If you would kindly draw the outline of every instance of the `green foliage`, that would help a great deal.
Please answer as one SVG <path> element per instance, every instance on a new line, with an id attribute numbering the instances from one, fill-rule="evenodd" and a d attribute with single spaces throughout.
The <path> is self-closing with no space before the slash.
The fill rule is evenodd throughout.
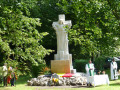
<path id="1" fill-rule="evenodd" d="M 23 74 L 28 74 L 28 72 L 31 73 L 32 65 L 38 66 L 39 62 L 40 64 L 44 64 L 44 62 L 43 58 L 51 52 L 51 50 L 47 50 L 41 45 L 43 37 L 49 34 L 46 32 L 39 33 L 37 29 L 38 26 L 40 28 L 41 25 L 40 20 L 39 18 L 35 18 L 29 17 L 30 15 L 29 7 L 23 2 L 17 3 L 19 2 L 17 2 L 12 3 L 13 2 L 11 1 L 7 2 L 6 0 L 6 3 L 1 3 L 0 12 L 1 12 L 0 17 L 0 52 L 3 57 L 1 55 L 1 57 L 4 62 L 8 62 L 12 65 L 18 67 L 18 69 L 22 71 Z M 13 4 L 9 4 L 10 2 Z"/>
<path id="2" fill-rule="evenodd" d="M 47 64 L 42 64 L 44 63 L 40 64 L 37 66 L 33 65 L 32 68 L 31 73 L 32 71 L 32 76 L 37 77 L 40 73 L 40 71 L 41 73 L 43 69 L 46 65 Z"/>
<path id="3" fill-rule="evenodd" d="M 80 53 L 78 53 L 78 55 L 83 54 L 81 55 L 95 56 L 100 54 L 103 55 L 116 55 L 116 51 L 115 48 L 120 45 L 119 42 L 119 36 L 120 28 L 119 15 L 120 7 L 119 9 L 120 1 L 118 0 L 113 0 L 113 1 L 107 0 L 101 1 L 103 0 L 60 0 L 62 1 L 58 3 L 58 7 L 59 5 L 64 12 L 65 10 L 66 17 L 72 20 L 73 26 L 71 30 L 68 30 L 69 36 L 70 44 L 79 45 L 79 47 L 77 50 L 79 49 Z M 114 1 L 114 4 L 112 6 L 112 2 Z M 118 37 L 117 38 L 117 39 L 114 38 Z"/>
<path id="4" fill-rule="evenodd" d="M 0 77 L 2 74 L 2 67 L 0 67 Z"/>
<path id="5" fill-rule="evenodd" d="M 49 71 L 45 71 L 44 74 L 45 75 L 51 74 L 51 70 L 47 70 Z"/>
<path id="6" fill-rule="evenodd" d="M 64 0 L 0 0 L 0 63 L 2 66 L 2 63 L 7 62 L 18 68 L 24 74 L 31 71 L 35 66 L 35 68 L 39 67 L 39 64 L 44 66 L 45 64 L 44 57 L 49 54 L 52 50 L 46 50 L 50 48 L 56 51 L 56 46 L 57 48 L 56 36 L 55 32 L 51 25 L 52 25 L 53 21 L 57 21 L 58 19 L 58 14 L 62 13 L 66 14 L 66 20 L 72 20 L 73 25 L 71 30 L 67 30 L 69 35 L 70 52 L 73 56 L 73 61 L 77 58 L 83 58 L 96 57 L 100 55 L 109 55 L 107 56 L 119 55 L 119 49 L 120 41 L 119 43 L 120 31 L 120 10 L 119 5 L 120 7 L 120 1 L 118 0 Z M 48 62 L 53 58 L 54 52 L 51 56 L 47 56 L 46 61 Z"/>
<path id="7" fill-rule="evenodd" d="M 85 67 L 85 66 L 88 62 L 88 60 L 82 59 L 78 60 L 75 60 L 74 64 L 74 68 L 78 71 L 76 72 L 86 72 Z"/>
<path id="8" fill-rule="evenodd" d="M 47 65 L 50 65 L 50 60 L 53 60 L 54 56 L 55 53 L 56 53 L 57 49 L 57 43 L 55 30 L 53 29 L 52 24 L 53 22 L 58 20 L 58 15 L 62 13 L 63 13 L 63 12 L 56 3 L 60 2 L 60 0 L 36 0 L 38 1 L 37 4 L 29 4 L 32 5 L 32 8 L 30 9 L 31 15 L 29 16 L 39 18 L 41 19 L 41 24 L 42 22 L 41 28 L 37 28 L 40 33 L 43 32 L 48 32 L 49 34 L 44 38 L 43 39 L 44 43 L 43 41 L 42 44 L 45 48 L 54 50 L 55 52 L 53 53 L 51 53 L 51 55 L 45 57 L 45 58 Z M 27 2 L 26 4 L 28 4 Z"/>
<path id="9" fill-rule="evenodd" d="M 110 62 L 105 61 L 109 58 L 104 56 L 99 56 L 101 57 L 96 58 L 94 64 L 95 64 L 95 68 L 98 70 L 102 70 L 101 71 L 105 69 L 104 66 L 105 68 L 105 64 L 109 69 L 110 65 Z"/>

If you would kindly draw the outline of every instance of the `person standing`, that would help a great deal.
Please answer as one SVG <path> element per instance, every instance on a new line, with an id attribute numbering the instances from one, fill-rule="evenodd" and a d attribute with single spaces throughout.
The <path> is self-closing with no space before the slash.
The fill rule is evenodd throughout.
<path id="1" fill-rule="evenodd" d="M 94 76 L 94 65 L 90 59 L 88 65 L 87 63 L 85 67 L 87 75 L 87 86 L 91 86 L 93 85 L 89 82 L 89 78 L 91 78 L 88 76 Z"/>
<path id="2" fill-rule="evenodd" d="M 118 77 L 116 74 L 117 70 L 117 62 L 116 64 L 114 57 L 113 59 L 110 66 L 111 76 L 111 80 L 115 80 L 119 78 Z"/>
<path id="3" fill-rule="evenodd" d="M 8 69 L 7 82 L 7 84 L 10 84 L 11 77 L 12 67 L 10 66 L 9 65 Z"/>
<path id="4" fill-rule="evenodd" d="M 88 64 L 86 64 L 85 69 L 86 69 L 87 77 L 90 76 L 94 76 L 94 65 L 90 59 Z"/>
<path id="5" fill-rule="evenodd" d="M 7 67 L 7 63 L 4 63 L 3 70 L 3 80 L 4 86 L 7 86 L 7 72 L 8 74 Z"/>
<path id="6" fill-rule="evenodd" d="M 11 75 L 11 86 L 14 86 L 15 79 L 15 75 L 14 70 L 12 70 Z"/>

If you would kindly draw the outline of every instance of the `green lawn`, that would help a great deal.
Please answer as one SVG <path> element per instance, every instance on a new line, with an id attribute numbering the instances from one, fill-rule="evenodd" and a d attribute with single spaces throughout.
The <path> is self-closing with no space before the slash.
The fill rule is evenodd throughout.
<path id="1" fill-rule="evenodd" d="M 4 87 L 0 87 L 0 90 L 42 90 L 40 89 L 45 90 L 120 90 L 120 79 L 115 81 L 110 81 L 110 85 L 109 86 L 107 85 L 96 86 L 95 88 L 93 87 L 89 88 L 85 87 L 81 87 L 75 86 L 77 87 L 73 86 L 75 87 L 66 86 L 68 87 L 60 86 L 55 86 L 57 87 L 53 86 L 52 87 L 48 87 L 44 86 L 46 87 L 36 86 L 26 86 L 27 79 L 28 81 L 30 78 L 26 76 L 22 77 L 24 76 L 21 77 L 17 80 L 16 87 L 10 87 L 12 86 Z"/>

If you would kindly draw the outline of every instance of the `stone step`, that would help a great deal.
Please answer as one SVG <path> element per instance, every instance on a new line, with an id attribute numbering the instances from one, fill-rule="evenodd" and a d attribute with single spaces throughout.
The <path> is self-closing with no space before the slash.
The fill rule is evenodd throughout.
<path id="1" fill-rule="evenodd" d="M 73 66 L 70 66 L 70 70 L 74 69 L 73 68 Z"/>
<path id="2" fill-rule="evenodd" d="M 72 68 L 71 73 L 75 74 L 76 73 L 76 69 L 73 69 Z"/>

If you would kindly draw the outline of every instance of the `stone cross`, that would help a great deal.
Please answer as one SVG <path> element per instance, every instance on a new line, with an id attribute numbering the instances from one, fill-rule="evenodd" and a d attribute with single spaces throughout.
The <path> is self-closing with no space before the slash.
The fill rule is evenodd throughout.
<path id="1" fill-rule="evenodd" d="M 54 59 L 57 60 L 71 60 L 72 63 L 72 56 L 70 53 L 69 55 L 68 44 L 69 39 L 68 41 L 68 35 L 66 31 L 66 25 L 68 29 L 69 28 L 70 29 L 72 25 L 71 20 L 65 21 L 65 16 L 66 15 L 62 14 L 60 15 L 59 16 L 59 20 L 57 22 L 53 22 L 53 24 L 52 25 L 56 32 L 57 38 L 57 54 L 55 54 Z"/>

